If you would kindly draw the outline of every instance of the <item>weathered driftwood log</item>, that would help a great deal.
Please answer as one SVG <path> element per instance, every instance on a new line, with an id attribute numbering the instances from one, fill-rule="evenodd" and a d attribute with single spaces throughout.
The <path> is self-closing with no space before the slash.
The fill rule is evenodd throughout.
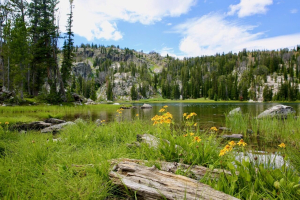
<path id="1" fill-rule="evenodd" d="M 208 172 L 211 178 L 216 178 L 221 174 L 219 173 L 224 173 L 227 175 L 231 175 L 231 172 L 226 170 L 220 169 L 214 169 L 212 170 L 203 166 L 195 165 L 189 165 L 181 163 L 174 162 L 156 161 L 154 162 L 159 165 L 162 171 L 175 173 L 179 170 L 184 173 L 186 173 L 186 176 L 199 180 L 205 176 Z M 150 162 L 146 160 L 142 160 L 132 159 L 123 158 L 121 159 L 112 160 L 111 163 L 113 165 L 118 165 L 118 163 L 126 162 L 131 163 L 129 162 L 141 165 L 148 165 L 146 164 Z"/>
<path id="2" fill-rule="evenodd" d="M 140 198 L 149 200 L 160 199 L 166 199 L 170 200 L 181 199 L 198 199 L 221 200 L 234 200 L 238 198 L 236 198 L 221 192 L 214 189 L 209 186 L 187 177 L 159 170 L 154 166 L 152 167 L 148 167 L 131 162 L 126 162 L 121 162 L 116 165 L 109 175 L 114 184 L 127 188 L 131 190 L 135 191 Z"/>

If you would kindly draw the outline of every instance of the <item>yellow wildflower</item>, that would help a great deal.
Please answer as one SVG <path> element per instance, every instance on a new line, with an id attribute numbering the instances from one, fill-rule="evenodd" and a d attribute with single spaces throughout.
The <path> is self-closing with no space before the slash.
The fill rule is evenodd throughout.
<path id="1" fill-rule="evenodd" d="M 164 110 L 163 108 L 158 111 L 160 112 L 165 112 L 165 108 Z"/>
<path id="2" fill-rule="evenodd" d="M 8 123 L 10 122 L 5 122 L 6 125 L 10 124 Z"/>
<path id="3" fill-rule="evenodd" d="M 191 136 L 195 135 L 193 134 L 195 133 L 190 133 Z"/>
<path id="4" fill-rule="evenodd" d="M 183 117 L 187 116 L 187 113 L 185 113 L 184 112 Z"/>
<path id="5" fill-rule="evenodd" d="M 197 123 L 195 123 L 194 126 L 197 126 Z"/>
<path id="6" fill-rule="evenodd" d="M 137 118 L 139 115 L 140 114 L 136 114 Z"/>
<path id="7" fill-rule="evenodd" d="M 219 156 L 223 156 L 227 153 L 226 152 L 223 148 L 220 152 Z"/>
<path id="8" fill-rule="evenodd" d="M 190 113 L 191 118 L 192 116 L 196 116 L 197 114 L 195 112 L 191 112 L 193 113 Z"/>
<path id="9" fill-rule="evenodd" d="M 219 130 L 215 127 L 211 127 L 210 130 L 212 131 L 216 131 Z"/>
<path id="10" fill-rule="evenodd" d="M 196 136 L 194 137 L 194 141 L 197 141 L 199 143 L 201 141 L 200 137 Z"/>
<path id="11" fill-rule="evenodd" d="M 287 146 L 283 143 L 279 144 L 281 145 L 277 145 L 281 148 L 285 148 Z"/>
<path id="12" fill-rule="evenodd" d="M 246 144 L 242 138 L 237 144 L 240 146 L 242 145 L 245 146 L 247 145 L 247 142 Z"/>
<path id="13" fill-rule="evenodd" d="M 228 152 L 232 150 L 232 146 L 228 145 L 226 145 L 224 149 L 227 153 Z"/>
<path id="14" fill-rule="evenodd" d="M 229 145 L 233 147 L 237 144 L 233 141 L 232 141 L 228 143 L 230 144 Z"/>
<path id="15" fill-rule="evenodd" d="M 188 135 L 189 134 L 185 134 L 184 137 L 187 137 Z"/>
<path id="16" fill-rule="evenodd" d="M 164 108 L 168 108 L 168 106 L 166 105 L 164 106 L 162 107 Z"/>

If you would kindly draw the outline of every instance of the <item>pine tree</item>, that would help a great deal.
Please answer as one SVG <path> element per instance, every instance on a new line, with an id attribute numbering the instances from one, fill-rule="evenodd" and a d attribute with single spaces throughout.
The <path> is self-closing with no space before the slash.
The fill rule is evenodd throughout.
<path id="1" fill-rule="evenodd" d="M 113 96 L 112 85 L 109 79 L 107 82 L 107 91 L 106 89 L 107 100 L 113 101 Z"/>
<path id="2" fill-rule="evenodd" d="M 62 79 L 65 86 L 70 77 L 72 65 L 74 59 L 73 46 L 73 41 L 74 33 L 72 32 L 73 14 L 72 7 L 73 9 L 73 0 L 69 0 L 70 4 L 70 14 L 68 14 L 68 19 L 66 28 L 67 30 L 66 36 L 66 40 L 64 41 L 63 50 L 62 49 L 63 55 L 63 59 L 61 71 L 62 75 Z"/>

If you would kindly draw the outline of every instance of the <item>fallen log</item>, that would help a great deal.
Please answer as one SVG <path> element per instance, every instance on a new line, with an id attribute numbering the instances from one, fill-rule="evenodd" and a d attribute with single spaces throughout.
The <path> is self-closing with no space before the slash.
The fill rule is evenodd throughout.
<path id="1" fill-rule="evenodd" d="M 236 198 L 221 192 L 214 189 L 209 186 L 187 177 L 160 170 L 158 170 L 155 166 L 151 167 L 147 167 L 133 162 L 129 162 L 125 161 L 117 164 L 109 174 L 110 178 L 114 184 L 127 188 L 131 190 L 135 191 L 139 198 L 150 200 L 160 199 L 164 198 L 169 200 L 182 199 L 198 199 L 221 200 L 234 200 L 238 198 Z"/>
<path id="2" fill-rule="evenodd" d="M 203 166 L 195 165 L 189 165 L 181 163 L 173 162 L 159 161 L 155 161 L 156 164 L 158 164 L 160 170 L 167 172 L 170 172 L 176 174 L 179 170 L 187 176 L 194 179 L 198 180 L 202 179 L 205 175 L 209 174 L 210 179 L 211 178 L 218 178 L 221 173 L 225 173 L 225 174 L 230 176 L 232 175 L 230 171 L 225 170 L 221 169 L 213 169 L 213 170 Z M 150 162 L 146 160 L 141 160 L 133 159 L 121 158 L 123 159 L 119 159 L 113 160 L 112 159 L 111 164 L 117 166 L 119 162 L 120 163 L 124 162 L 133 163 L 141 165 L 146 165 Z"/>

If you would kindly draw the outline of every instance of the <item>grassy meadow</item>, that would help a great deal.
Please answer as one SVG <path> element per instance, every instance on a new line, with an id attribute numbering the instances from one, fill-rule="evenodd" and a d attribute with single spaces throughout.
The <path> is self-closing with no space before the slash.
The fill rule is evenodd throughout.
<path id="1" fill-rule="evenodd" d="M 232 172 L 231 176 L 221 173 L 218 178 L 214 178 L 208 173 L 200 181 L 216 189 L 241 199 L 300 199 L 300 161 L 299 153 L 300 137 L 299 129 L 300 121 L 291 117 L 285 120 L 269 119 L 258 120 L 248 116 L 235 116 L 231 118 L 227 118 L 226 125 L 234 133 L 241 133 L 245 136 L 243 140 L 225 140 L 220 137 L 216 128 L 202 130 L 194 121 L 195 113 L 187 113 L 183 115 L 185 127 L 180 129 L 172 120 L 172 113 L 167 112 L 167 107 L 161 109 L 159 114 L 148 121 L 139 119 L 138 114 L 135 120 L 131 121 L 122 120 L 122 110 L 117 111 L 115 121 L 98 126 L 93 121 L 80 121 L 74 125 L 67 127 L 57 134 L 41 134 L 40 132 L 30 131 L 25 134 L 8 130 L 12 122 L 6 119 L 11 119 L 16 115 L 24 116 L 24 121 L 31 121 L 35 117 L 40 118 L 52 116 L 60 116 L 83 107 L 33 106 L 28 108 L 21 107 L 1 108 L 0 145 L 0 199 L 136 199 L 134 192 L 121 189 L 115 186 L 110 182 L 108 174 L 111 169 L 110 159 L 126 158 L 148 160 L 148 166 L 156 165 L 159 169 L 159 161 L 181 162 L 192 165 L 200 165 L 213 169 L 225 169 Z M 251 138 L 259 137 L 268 142 L 273 142 L 278 154 L 284 158 L 284 164 L 278 168 L 274 167 L 272 157 L 266 163 L 261 163 L 247 155 L 250 149 L 248 144 Z M 139 146 L 129 145 L 137 141 L 137 134 L 145 134 L 145 133 L 153 135 L 159 138 L 167 140 L 171 143 L 161 142 L 156 149 L 143 143 Z M 97 105 L 92 109 L 106 109 L 115 111 L 118 107 L 110 105 L 109 106 Z M 178 170 L 177 174 L 193 177 L 191 173 Z M 236 157 L 241 151 L 247 156 L 241 157 Z M 252 129 L 253 133 L 249 135 L 246 129 Z M 30 113 L 37 113 L 31 118 Z M 175 144 L 181 147 L 176 149 Z"/>

